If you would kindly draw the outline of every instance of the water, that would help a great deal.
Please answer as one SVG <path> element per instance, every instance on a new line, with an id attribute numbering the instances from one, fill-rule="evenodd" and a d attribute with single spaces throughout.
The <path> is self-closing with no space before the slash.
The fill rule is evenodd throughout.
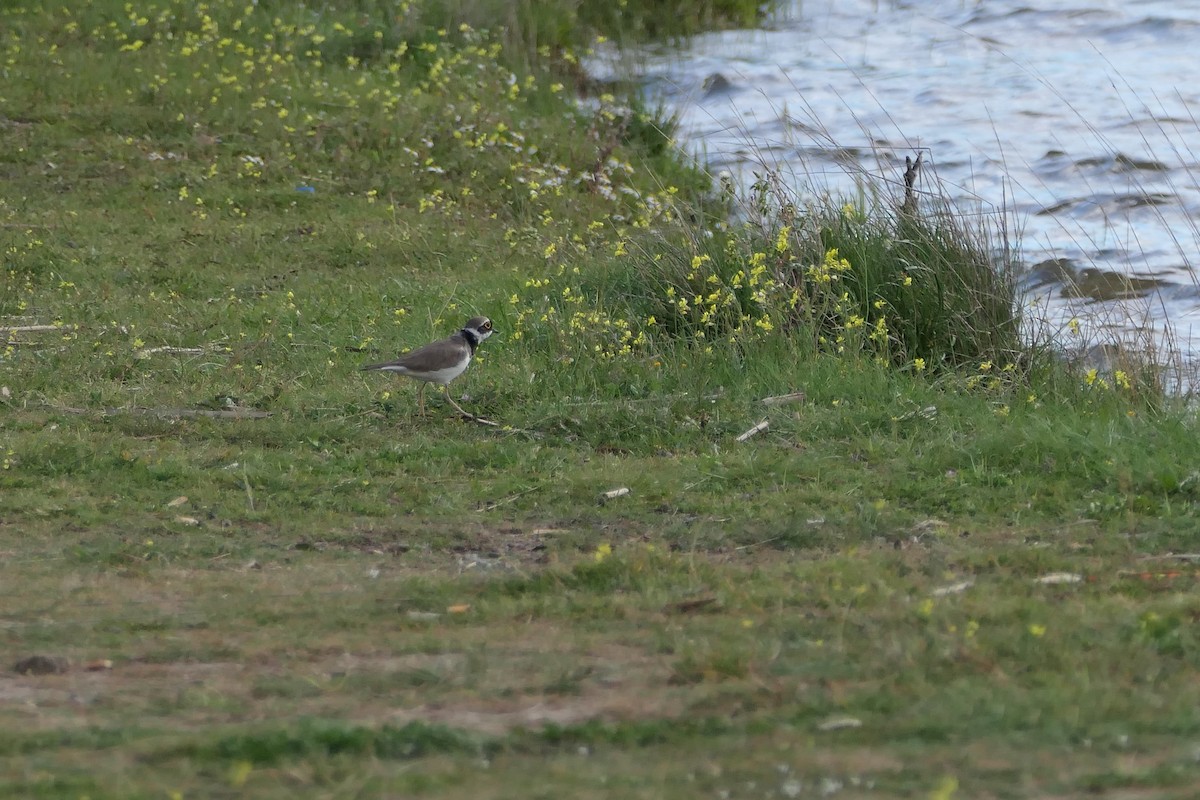
<path id="1" fill-rule="evenodd" d="M 899 183 L 905 157 L 923 149 L 928 166 L 922 188 L 943 191 L 966 208 L 1008 212 L 1026 274 L 1024 286 L 1032 320 L 1042 320 L 1064 340 L 1072 338 L 1070 319 L 1083 324 L 1082 339 L 1096 341 L 1101 328 L 1116 328 L 1125 339 L 1147 331 L 1161 344 L 1168 337 L 1186 360 L 1200 360 L 1200 292 L 1194 267 L 1200 259 L 1200 58 L 1200 0 L 1167 2 L 1119 0 L 913 0 L 796 0 L 764 29 L 701 35 L 683 47 L 649 51 L 643 70 L 649 94 L 679 116 L 684 144 L 703 158 L 714 173 L 727 170 L 741 183 L 766 167 L 790 177 L 801 195 L 813 189 L 852 196 L 863 173 Z"/>

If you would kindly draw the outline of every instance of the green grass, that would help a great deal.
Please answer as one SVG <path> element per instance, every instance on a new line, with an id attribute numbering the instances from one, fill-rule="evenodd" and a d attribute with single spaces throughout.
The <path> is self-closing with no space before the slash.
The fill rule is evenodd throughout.
<path id="1" fill-rule="evenodd" d="M 63 10 L 9 7 L 1 11 L 0 336 L 0 582 L 7 598 L 0 616 L 0 795 L 43 797 L 808 797 L 998 797 L 1186 797 L 1197 780 L 1195 563 L 1174 556 L 1195 551 L 1198 446 L 1193 414 L 1131 374 L 1078 374 L 1014 340 L 1005 274 L 979 271 L 988 249 L 950 219 L 930 214 L 892 262 L 881 253 L 903 217 L 824 208 L 780 247 L 772 232 L 729 227 L 705 176 L 677 157 L 655 119 L 614 96 L 579 110 L 570 65 L 587 42 L 553 16 L 489 33 L 459 4 L 472 28 L 439 33 L 448 5 L 384 21 L 382 7 L 159 2 L 135 8 L 100 0 Z M 460 421 L 431 395 L 429 417 L 416 416 L 415 388 L 357 368 L 448 332 L 479 312 L 499 329 L 452 391 L 497 428 Z M 835 247 L 855 271 L 852 308 L 830 293 L 788 305 Z M 10 666 L 31 654 L 69 658 L 66 675 L 17 676 Z M 909 307 L 909 265 L 944 259 Z M 762 398 L 802 391 L 803 401 L 767 407 Z M 263 412 L 252 419 L 204 415 L 233 408 Z M 766 418 L 770 428 L 741 444 L 735 437 Z M 1080 581 L 1038 583 L 1056 572 Z"/>

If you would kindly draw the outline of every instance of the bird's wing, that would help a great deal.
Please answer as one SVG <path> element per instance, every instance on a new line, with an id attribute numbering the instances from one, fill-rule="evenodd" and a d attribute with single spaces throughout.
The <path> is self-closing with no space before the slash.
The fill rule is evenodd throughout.
<path id="1" fill-rule="evenodd" d="M 361 370 L 395 370 L 399 369 L 423 372 L 436 370 L 439 366 L 439 362 L 444 356 L 442 349 L 448 343 L 444 340 L 421 346 L 407 353 L 392 361 L 363 366 Z M 461 346 L 459 342 L 453 340 L 454 345 Z"/>

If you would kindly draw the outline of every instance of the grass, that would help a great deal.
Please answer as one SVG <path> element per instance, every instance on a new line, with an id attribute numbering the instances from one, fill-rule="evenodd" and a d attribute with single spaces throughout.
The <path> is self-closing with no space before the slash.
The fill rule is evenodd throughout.
<path id="1" fill-rule="evenodd" d="M 906 274 L 924 292 L 987 252 L 944 216 L 905 221 L 884 209 L 811 209 L 759 229 L 730 225 L 705 176 L 677 158 L 651 116 L 613 95 L 578 109 L 570 67 L 587 43 L 540 32 L 432 26 L 432 4 L 385 22 L 371 7 L 93 3 L 66 10 L 6 7 L 0 39 L 8 79 L 0 89 L 0 232 L 5 280 L 0 284 L 0 580 L 7 593 L 1 628 L 11 663 L 36 654 L 70 659 L 66 674 L 0 676 L 0 794 L 37 797 L 378 796 L 480 797 L 1187 796 L 1197 779 L 1196 664 L 1194 540 L 1198 447 L 1193 415 L 1125 373 L 1077 373 L 1014 340 L 1003 272 L 982 272 L 906 307 Z M 415 416 L 415 388 L 356 368 L 448 332 L 477 312 L 494 318 L 498 331 L 453 391 L 498 428 L 462 422 L 432 399 L 428 418 Z M 876 255 L 905 223 L 929 226 L 894 262 Z M 925 283 L 911 265 L 951 251 L 964 247 Z M 801 390 L 802 402 L 766 407 L 761 399 Z M 765 418 L 770 428 L 741 444 L 735 437 Z"/>

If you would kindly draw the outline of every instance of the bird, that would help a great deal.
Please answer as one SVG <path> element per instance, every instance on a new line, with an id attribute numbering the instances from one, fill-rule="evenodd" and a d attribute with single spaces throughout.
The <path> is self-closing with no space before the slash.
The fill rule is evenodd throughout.
<path id="1" fill-rule="evenodd" d="M 422 382 L 418 395 L 419 413 L 423 416 L 425 412 L 423 394 L 427 383 L 435 383 L 441 386 L 447 400 L 464 417 L 475 418 L 460 407 L 451 397 L 447 387 L 450 382 L 465 372 L 479 344 L 493 334 L 493 325 L 490 319 L 484 316 L 476 316 L 467 321 L 462 329 L 448 337 L 417 348 L 392 361 L 362 366 L 361 371 L 387 371 L 414 378 Z"/>

